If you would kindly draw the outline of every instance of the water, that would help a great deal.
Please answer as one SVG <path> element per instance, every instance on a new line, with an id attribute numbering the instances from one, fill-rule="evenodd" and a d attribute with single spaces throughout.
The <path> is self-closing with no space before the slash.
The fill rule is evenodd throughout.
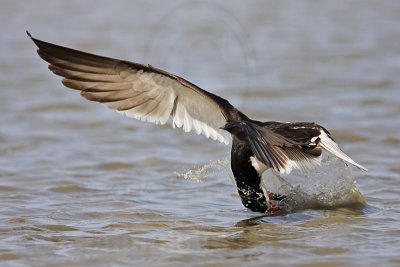
<path id="1" fill-rule="evenodd" d="M 0 266 L 7 266 L 242 266 L 338 266 L 400 266 L 400 209 L 399 205 L 400 107 L 400 4 L 396 1 L 232 1 L 226 2 L 174 1 L 170 2 L 122 1 L 5 1 L 0 2 L 0 123 Z M 330 161 L 317 173 L 300 177 L 284 177 L 292 184 L 286 187 L 284 180 L 271 174 L 265 176 L 265 185 L 289 194 L 298 206 L 287 215 L 261 216 L 242 207 L 230 177 L 228 147 L 193 134 L 187 134 L 167 126 L 155 126 L 128 119 L 96 104 L 84 100 L 74 91 L 65 89 L 36 54 L 34 46 L 25 34 L 26 28 L 38 38 L 100 54 L 148 63 L 181 75 L 204 88 L 224 97 L 246 114 L 259 120 L 314 121 L 327 127 L 345 151 L 370 171 L 364 172 L 347 168 L 339 162 Z"/>

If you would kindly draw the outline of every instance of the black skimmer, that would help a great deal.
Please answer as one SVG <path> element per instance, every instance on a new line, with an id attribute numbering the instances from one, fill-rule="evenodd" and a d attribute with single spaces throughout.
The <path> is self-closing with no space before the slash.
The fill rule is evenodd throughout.
<path id="1" fill-rule="evenodd" d="M 318 124 L 306 122 L 278 122 L 274 121 L 262 122 L 251 119 L 234 107 L 226 100 L 205 90 L 178 76 L 152 66 L 92 54 L 42 41 L 34 38 L 27 32 L 38 48 L 37 52 L 41 58 L 49 63 L 49 69 L 57 75 L 64 77 L 62 82 L 65 87 L 79 90 L 81 95 L 89 100 L 101 103 L 117 112 L 136 119 L 157 124 L 165 124 L 171 118 L 173 128 L 181 128 L 186 132 L 194 131 L 207 137 L 228 144 L 232 141 L 231 160 L 231 167 L 243 205 L 253 211 L 262 212 L 280 210 L 274 201 L 281 201 L 285 196 L 264 191 L 261 185 L 262 173 L 270 168 L 281 173 L 289 173 L 295 169 L 303 171 L 312 168 L 320 163 L 322 151 L 325 151 L 365 171 L 367 169 L 354 161 L 342 151 L 326 129 Z"/>

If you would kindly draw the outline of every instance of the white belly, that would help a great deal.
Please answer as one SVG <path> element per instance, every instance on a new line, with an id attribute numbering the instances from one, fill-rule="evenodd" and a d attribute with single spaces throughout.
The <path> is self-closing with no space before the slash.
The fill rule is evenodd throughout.
<path id="1" fill-rule="evenodd" d="M 265 171 L 269 168 L 265 165 L 265 164 L 260 161 L 255 157 L 250 157 L 250 161 L 252 165 L 260 175 Z"/>

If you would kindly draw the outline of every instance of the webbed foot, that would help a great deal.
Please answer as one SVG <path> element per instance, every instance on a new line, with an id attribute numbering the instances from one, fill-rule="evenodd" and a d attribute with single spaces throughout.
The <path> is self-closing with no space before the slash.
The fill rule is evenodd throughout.
<path id="1" fill-rule="evenodd" d="M 268 191 L 268 199 L 269 197 L 267 212 L 271 213 L 276 212 L 281 210 L 281 208 L 279 204 L 279 202 L 283 200 L 287 197 L 286 195 L 278 194 Z"/>

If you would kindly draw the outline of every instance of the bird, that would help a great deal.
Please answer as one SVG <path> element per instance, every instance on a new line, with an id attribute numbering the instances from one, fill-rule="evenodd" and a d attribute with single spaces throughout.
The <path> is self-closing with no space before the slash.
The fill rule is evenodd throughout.
<path id="1" fill-rule="evenodd" d="M 66 87 L 80 91 L 81 96 L 88 100 L 98 102 L 117 112 L 138 120 L 163 125 L 170 121 L 173 128 L 182 128 L 184 132 L 193 132 L 211 139 L 227 144 L 231 143 L 231 167 L 235 183 L 243 206 L 254 212 L 271 213 L 279 211 L 278 202 L 284 200 L 286 196 L 267 191 L 261 186 L 262 175 L 266 170 L 271 169 L 278 173 L 289 173 L 295 170 L 304 171 L 311 170 L 320 164 L 323 152 L 334 156 L 349 164 L 367 172 L 365 167 L 357 163 L 342 151 L 327 129 L 313 122 L 289 122 L 269 121 L 263 122 L 251 119 L 232 105 L 225 99 L 203 89 L 183 78 L 148 64 L 144 64 L 97 55 L 43 41 L 35 38 L 27 31 L 28 35 L 37 47 L 37 54 L 49 64 L 48 68 L 56 75 L 63 77 L 62 84 Z"/>

